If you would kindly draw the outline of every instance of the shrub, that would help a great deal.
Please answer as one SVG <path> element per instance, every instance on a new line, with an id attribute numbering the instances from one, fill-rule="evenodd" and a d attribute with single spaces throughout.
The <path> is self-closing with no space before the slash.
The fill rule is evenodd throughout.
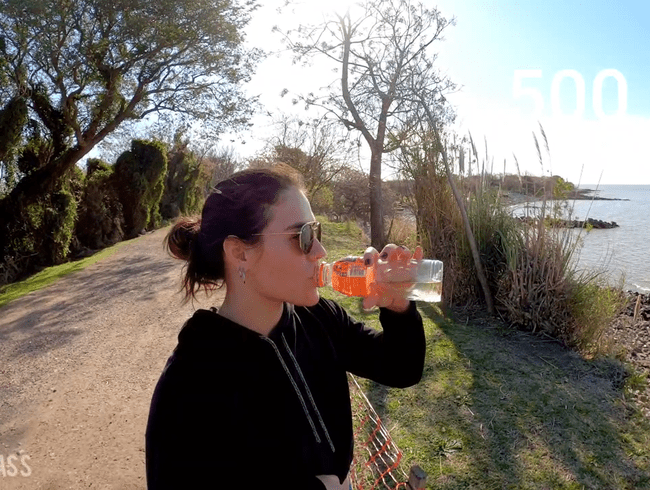
<path id="1" fill-rule="evenodd" d="M 332 183 L 333 203 L 333 213 L 342 218 L 354 218 L 366 221 L 369 219 L 370 209 L 370 195 L 367 175 L 362 172 L 349 168 L 347 168 L 337 175 Z"/>
<path id="2" fill-rule="evenodd" d="M 409 146 L 403 145 L 397 157 L 404 176 L 412 185 L 404 187 L 411 190 L 409 205 L 415 215 L 417 236 L 417 242 L 422 246 L 425 257 L 441 260 L 444 264 L 443 299 L 446 305 L 472 304 L 480 297 L 480 291 L 472 263 L 471 252 L 464 233 L 461 215 L 452 193 L 433 135 L 425 135 Z"/>
<path id="3" fill-rule="evenodd" d="M 165 188 L 161 199 L 160 210 L 162 219 L 167 220 L 175 218 L 182 214 L 189 215 L 200 212 L 204 200 L 202 188 L 201 177 L 205 178 L 205 174 L 201 172 L 201 167 L 194 154 L 187 149 L 187 145 L 179 143 L 170 152 L 167 172 L 165 179 Z"/>
<path id="4" fill-rule="evenodd" d="M 84 189 L 79 206 L 79 215 L 75 230 L 75 235 L 79 243 L 79 247 L 85 247 L 96 250 L 115 244 L 124 238 L 124 218 L 122 212 L 122 206 L 118 198 L 118 194 L 113 181 L 114 168 L 108 164 L 98 159 L 89 159 L 87 163 L 87 172 Z"/>
<path id="5" fill-rule="evenodd" d="M 464 203 L 497 311 L 508 323 L 525 330 L 550 335 L 583 352 L 598 352 L 601 335 L 621 306 L 621 292 L 606 283 L 600 274 L 577 271 L 573 256 L 580 246 L 580 237 L 571 230 L 550 226 L 565 219 L 570 220 L 571 207 L 564 201 L 547 202 L 545 196 L 552 196 L 564 200 L 574 186 L 557 176 L 549 179 L 531 177 L 502 179 L 510 189 L 541 197 L 539 213 L 525 220 L 515 219 L 503 198 L 501 188 L 494 183 L 500 180 L 485 173 L 471 176 L 469 183 L 464 176 L 454 176 L 463 192 Z M 481 301 L 482 297 L 463 225 L 435 144 L 424 136 L 411 147 L 403 146 L 399 159 L 402 170 L 412 183 L 412 205 L 416 217 L 418 237 L 427 257 L 441 259 L 445 264 L 445 276 L 443 282 L 443 298 L 447 305 L 468 306 Z"/>
<path id="6" fill-rule="evenodd" d="M 77 200 L 75 196 L 79 191 L 83 175 L 76 167 L 61 179 L 61 184 L 51 193 L 41 196 L 37 202 L 22 209 L 22 216 L 12 221 L 7 230 L 8 241 L 0 268 L 0 282 L 12 282 L 35 272 L 41 268 L 61 263 L 67 259 L 73 238 L 74 226 L 77 214 Z"/>
<path id="7" fill-rule="evenodd" d="M 329 185 L 318 188 L 315 192 L 313 192 L 309 198 L 313 212 L 317 214 L 330 214 L 334 207 L 334 195 Z"/>
<path id="8" fill-rule="evenodd" d="M 160 203 L 164 189 L 164 180 L 167 168 L 167 160 L 165 147 L 161 142 L 153 141 L 132 140 L 131 150 L 122 153 L 116 162 L 114 172 L 114 181 L 123 211 L 125 226 L 124 230 L 126 238 L 133 238 L 144 230 L 155 228 L 161 224 Z"/>

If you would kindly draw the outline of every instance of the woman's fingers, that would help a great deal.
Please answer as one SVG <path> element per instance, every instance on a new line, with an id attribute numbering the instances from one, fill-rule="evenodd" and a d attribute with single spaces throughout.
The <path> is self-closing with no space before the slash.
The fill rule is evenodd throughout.
<path id="1" fill-rule="evenodd" d="M 417 261 L 422 260 L 423 254 L 422 247 L 418 246 L 412 254 L 407 247 L 389 244 L 384 247 L 380 253 L 372 247 L 367 248 L 363 256 L 364 262 L 366 266 L 370 267 L 374 265 L 378 266 L 376 279 L 380 280 L 381 284 L 375 283 L 370 286 L 370 290 L 367 296 L 363 298 L 362 305 L 364 309 L 369 310 L 374 307 L 396 307 L 402 310 L 408 307 L 408 301 L 403 298 L 403 287 L 396 285 L 388 284 L 383 284 L 383 274 L 392 274 L 393 280 L 399 283 L 399 279 L 395 278 L 395 274 L 405 274 L 412 258 Z"/>
<path id="2" fill-rule="evenodd" d="M 373 247 L 368 247 L 365 251 L 363 256 L 364 264 L 368 267 L 373 265 L 377 262 L 379 255 L 378 251 Z"/>
<path id="3" fill-rule="evenodd" d="M 400 246 L 393 244 L 387 244 L 382 250 L 381 254 L 379 254 L 379 259 L 386 261 L 401 261 L 406 262 L 411 259 L 420 260 L 423 256 L 423 252 L 421 247 L 417 245 L 415 252 L 412 254 L 408 248 L 404 246 Z"/>
<path id="4" fill-rule="evenodd" d="M 420 260 L 422 260 L 423 256 L 423 251 L 421 246 L 417 246 L 412 258 L 419 261 Z"/>

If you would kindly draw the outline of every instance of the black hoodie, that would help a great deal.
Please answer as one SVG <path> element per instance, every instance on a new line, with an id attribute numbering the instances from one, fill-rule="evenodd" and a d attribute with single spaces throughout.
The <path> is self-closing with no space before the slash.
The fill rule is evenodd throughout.
<path id="1" fill-rule="evenodd" d="M 349 470 L 353 454 L 352 419 L 346 371 L 394 387 L 408 387 L 419 382 L 423 370 L 425 341 L 421 318 L 413 302 L 403 315 L 381 308 L 380 316 L 383 332 L 368 328 L 353 319 L 335 302 L 322 299 L 314 307 L 295 307 L 286 303 L 281 320 L 267 337 L 232 322 L 212 310 L 197 310 L 180 332 L 178 345 L 169 359 L 154 392 L 146 434 L 146 467 L 148 490 L 175 489 L 324 489 L 323 484 L 314 475 L 335 473 L 342 482 Z"/>

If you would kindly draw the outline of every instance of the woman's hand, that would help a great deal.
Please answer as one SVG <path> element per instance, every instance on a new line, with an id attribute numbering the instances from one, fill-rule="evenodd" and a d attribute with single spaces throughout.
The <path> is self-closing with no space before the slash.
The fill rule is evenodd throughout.
<path id="1" fill-rule="evenodd" d="M 348 475 L 343 483 L 339 483 L 338 477 L 334 475 L 318 475 L 316 476 L 325 486 L 327 490 L 348 490 L 351 488 L 350 483 L 350 478 L 348 473 Z"/>
<path id="2" fill-rule="evenodd" d="M 415 261 L 421 260 L 423 255 L 421 247 L 417 246 L 413 254 L 406 247 L 388 244 L 383 249 L 380 255 L 372 246 L 366 249 L 363 258 L 367 267 L 375 266 L 375 280 L 370 295 L 363 299 L 363 308 L 369 309 L 375 306 L 387 308 L 397 312 L 403 312 L 407 310 L 410 302 L 404 298 L 404 293 L 412 284 L 413 274 L 417 266 Z"/>

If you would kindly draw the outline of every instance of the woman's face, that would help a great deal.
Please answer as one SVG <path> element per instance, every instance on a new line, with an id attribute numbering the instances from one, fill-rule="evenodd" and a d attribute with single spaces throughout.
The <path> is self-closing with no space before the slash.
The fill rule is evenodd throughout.
<path id="1" fill-rule="evenodd" d="M 306 197 L 300 190 L 293 188 L 283 192 L 278 201 L 272 208 L 272 219 L 263 232 L 262 243 L 256 248 L 254 264 L 246 274 L 246 281 L 258 294 L 262 300 L 273 302 L 285 302 L 300 306 L 311 306 L 316 304 L 319 299 L 317 280 L 320 259 L 326 256 L 326 251 L 315 237 L 312 248 L 307 255 L 300 249 L 298 233 L 303 224 L 315 220 L 310 204 Z M 275 233 L 289 233 L 294 231 L 297 235 L 271 235 Z"/>

